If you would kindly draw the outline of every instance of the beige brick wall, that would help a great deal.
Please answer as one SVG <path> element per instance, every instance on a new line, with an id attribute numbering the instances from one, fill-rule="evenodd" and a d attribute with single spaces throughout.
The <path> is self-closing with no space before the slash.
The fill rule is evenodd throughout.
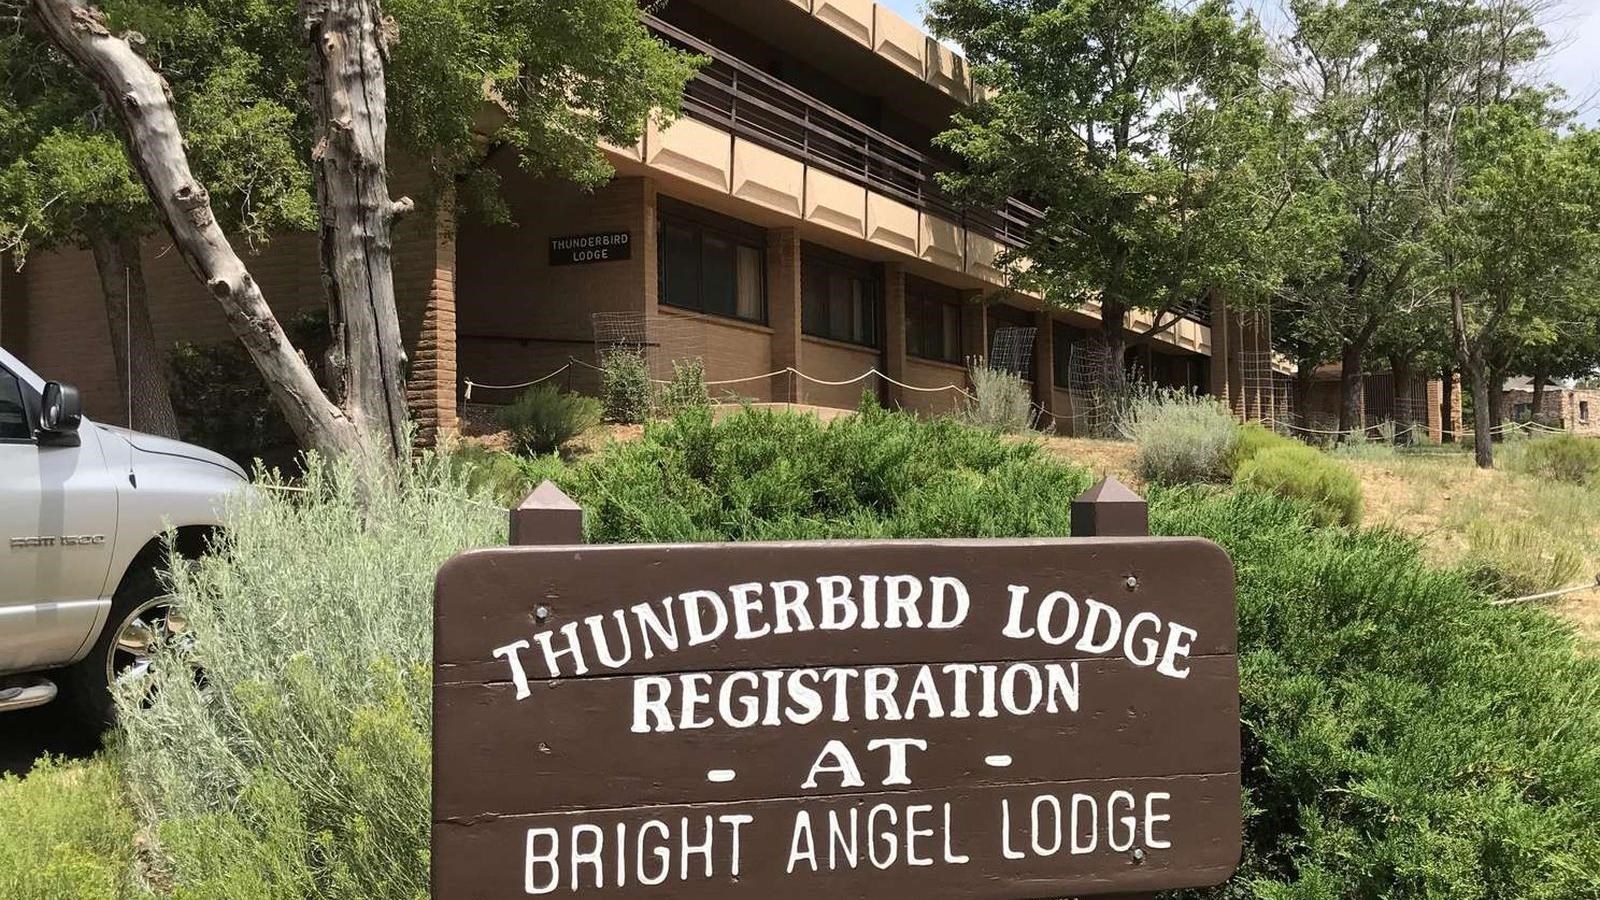
<path id="1" fill-rule="evenodd" d="M 531 178 L 508 160 L 497 165 L 514 224 L 490 226 L 471 216 L 460 222 L 457 250 L 457 317 L 460 375 L 482 383 L 505 384 L 527 381 L 557 370 L 571 358 L 595 364 L 592 313 L 602 311 L 645 313 L 654 306 L 656 283 L 654 185 L 645 178 L 620 178 L 590 193 L 562 180 Z M 566 266 L 549 266 L 549 238 L 627 230 L 632 244 L 629 260 Z M 599 389 L 598 373 L 579 364 L 561 382 L 572 389 L 593 393 Z M 514 393 L 485 391 L 474 400 L 505 403 Z"/>
<path id="2" fill-rule="evenodd" d="M 27 357 L 28 349 L 26 283 L 21 273 L 15 271 L 15 260 L 8 254 L 0 252 L 0 344 L 18 356 Z"/>
<path id="3" fill-rule="evenodd" d="M 659 307 L 661 351 L 667 360 L 698 357 L 704 362 L 707 381 L 717 381 L 751 378 L 774 371 L 772 356 L 772 330 L 764 326 L 684 313 L 668 307 Z M 773 399 L 773 378 L 760 378 L 735 384 L 710 387 L 711 397 L 719 400 L 729 397 L 765 402 Z"/>
<path id="4" fill-rule="evenodd" d="M 91 254 L 81 248 L 36 255 L 27 262 L 22 275 L 27 297 L 24 314 L 29 365 L 48 377 L 73 382 L 81 389 L 87 415 L 107 423 L 124 424 L 125 404 L 114 368 L 109 328 Z M 235 340 L 219 306 L 194 277 L 163 231 L 143 240 L 141 256 L 157 344 L 167 347 L 176 342 L 214 343 Z M 235 244 L 277 318 L 284 321 L 306 310 L 321 307 L 324 301 L 315 235 L 291 232 L 253 250 L 242 242 Z M 431 290 L 444 278 L 437 263 L 439 243 L 432 203 L 424 203 L 418 211 L 397 223 L 394 236 L 395 287 L 403 337 L 409 354 L 414 354 Z M 394 191 L 422 196 L 427 187 L 419 171 L 396 177 Z"/>
<path id="5" fill-rule="evenodd" d="M 906 383 L 921 387 L 937 387 L 950 385 L 966 388 L 966 370 L 957 365 L 911 357 L 905 363 Z M 944 414 L 956 411 L 963 397 L 954 391 L 931 393 L 905 390 L 901 392 L 901 404 L 903 408 L 928 416 Z"/>
<path id="6" fill-rule="evenodd" d="M 47 377 L 76 383 L 82 393 L 86 414 L 103 422 L 125 424 L 125 403 L 116 373 L 108 323 L 92 257 L 86 250 L 72 249 L 34 256 L 24 268 L 28 297 L 29 365 Z M 148 291 L 150 315 L 157 343 L 166 347 L 176 342 L 215 343 L 234 339 L 218 304 L 196 280 L 164 234 L 143 241 L 141 256 Z M 323 303 L 314 236 L 290 233 L 244 259 L 276 316 L 283 320 Z"/>
<path id="7" fill-rule="evenodd" d="M 880 353 L 874 349 L 857 347 L 839 342 L 805 336 L 801 343 L 801 370 L 811 377 L 827 381 L 842 381 L 854 378 L 871 369 L 879 367 Z M 800 403 L 853 409 L 858 406 L 863 390 L 881 395 L 882 380 L 874 376 L 853 384 L 833 386 L 806 382 L 800 384 Z"/>

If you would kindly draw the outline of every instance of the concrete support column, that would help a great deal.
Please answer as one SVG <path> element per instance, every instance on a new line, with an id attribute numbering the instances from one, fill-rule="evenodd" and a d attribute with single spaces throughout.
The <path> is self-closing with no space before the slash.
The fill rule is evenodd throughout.
<path id="1" fill-rule="evenodd" d="M 1230 352 L 1230 326 L 1231 314 L 1225 301 L 1213 294 L 1211 302 L 1211 318 L 1210 331 L 1211 347 L 1209 388 L 1212 396 L 1231 408 L 1233 400 L 1230 391 L 1229 364 Z"/>
<path id="2" fill-rule="evenodd" d="M 882 265 L 882 278 L 884 293 L 884 314 L 885 336 L 881 369 L 895 382 L 906 382 L 907 335 L 905 266 L 901 263 L 891 262 Z M 891 381 L 885 385 L 884 397 L 887 405 L 895 408 L 904 407 L 906 391 Z"/>
<path id="3" fill-rule="evenodd" d="M 987 320 L 987 309 L 981 292 L 969 291 L 962 294 L 962 329 L 964 362 L 970 365 L 972 357 L 986 357 L 988 353 Z"/>
<path id="4" fill-rule="evenodd" d="M 773 331 L 771 352 L 772 370 L 800 367 L 802 328 L 802 287 L 801 242 L 797 231 L 792 228 L 770 229 L 767 234 L 767 286 L 768 322 Z M 788 372 L 773 376 L 772 393 L 774 402 L 800 403 L 804 390 L 798 378 Z"/>
<path id="5" fill-rule="evenodd" d="M 1428 379 L 1426 387 L 1426 397 L 1424 415 L 1424 424 L 1426 432 L 1432 442 L 1439 443 L 1442 439 L 1442 433 L 1445 427 L 1441 415 L 1441 409 L 1443 401 L 1443 381 L 1439 379 Z"/>
<path id="6" fill-rule="evenodd" d="M 433 268 L 423 305 L 416 345 L 411 353 L 411 367 L 407 387 L 407 401 L 417 425 L 416 440 L 420 446 L 435 446 L 441 439 L 458 432 L 457 396 L 456 253 L 455 197 L 452 185 L 440 190 L 433 216 Z"/>
<path id="7" fill-rule="evenodd" d="M 1257 421 L 1267 416 L 1269 408 L 1263 401 L 1260 367 L 1263 344 L 1260 326 L 1260 314 L 1252 313 L 1234 315 L 1238 323 L 1238 348 L 1236 353 L 1239 371 L 1238 390 L 1238 413 L 1245 421 Z"/>
<path id="8" fill-rule="evenodd" d="M 1053 317 L 1047 309 L 1035 313 L 1037 332 L 1034 344 L 1033 371 L 1035 400 L 1041 408 L 1039 427 L 1052 433 L 1057 431 L 1057 423 L 1062 416 L 1055 403 L 1054 376 L 1054 338 Z"/>

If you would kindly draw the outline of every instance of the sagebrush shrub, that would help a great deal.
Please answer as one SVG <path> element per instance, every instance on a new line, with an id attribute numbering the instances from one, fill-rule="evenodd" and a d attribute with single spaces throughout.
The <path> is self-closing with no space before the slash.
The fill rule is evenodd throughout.
<path id="1" fill-rule="evenodd" d="M 1172 485 L 1188 483 L 1226 483 L 1232 476 L 1239 428 L 1227 408 L 1213 398 L 1180 391 L 1156 391 L 1132 399 L 1122 419 L 1122 431 L 1138 445 L 1133 467 L 1140 478 L 1149 483 Z"/>
<path id="2" fill-rule="evenodd" d="M 1259 492 L 1154 488 L 1150 496 L 1152 528 L 1159 534 L 1204 536 L 1227 548 L 1237 564 L 1246 847 L 1239 875 L 1206 898 L 1592 898 L 1600 876 L 1600 703 L 1600 659 L 1578 652 L 1570 630 L 1542 610 L 1488 608 L 1479 585 L 1461 573 L 1428 568 L 1415 542 L 1391 532 L 1317 528 L 1318 506 Z M 315 466 L 303 494 L 270 493 L 234 515 L 224 554 L 178 574 L 177 591 L 196 638 L 186 660 L 206 667 L 206 691 L 165 657 L 153 706 L 123 709 L 130 790 L 155 831 L 176 895 L 186 898 L 420 898 L 427 894 L 431 585 L 439 561 L 462 547 L 505 543 L 505 514 L 465 488 L 448 466 L 426 458 L 384 481 L 363 510 L 361 481 L 348 468 Z M 641 441 L 613 444 L 575 465 L 547 457 L 538 464 L 586 509 L 586 536 L 594 542 L 975 536 L 1067 535 L 1071 499 L 1089 485 L 1088 473 L 1050 458 L 1039 447 L 947 421 L 929 423 L 870 407 L 827 425 L 803 415 L 749 409 L 716 422 L 705 408 L 647 426 Z"/>
<path id="3" fill-rule="evenodd" d="M 1363 500 L 1360 482 L 1349 468 L 1314 448 L 1294 443 L 1262 449 L 1239 467 L 1234 480 L 1238 485 L 1309 502 L 1319 522 L 1325 525 L 1355 525 L 1360 523 Z"/>
<path id="4" fill-rule="evenodd" d="M 225 540 L 213 555 L 174 573 L 174 592 L 195 636 L 192 643 L 159 656 L 154 701 L 143 709 L 135 697 L 119 697 L 128 770 L 127 797 L 155 828 L 165 862 L 184 897 L 410 900 L 427 896 L 432 582 L 439 564 L 461 549 L 506 543 L 507 514 L 467 489 L 444 461 L 428 456 L 386 473 L 312 461 L 298 492 L 278 491 L 270 481 L 254 501 L 232 508 Z M 190 674 L 194 666 L 205 672 L 203 688 Z"/>
<path id="5" fill-rule="evenodd" d="M 642 352 L 624 348 L 616 348 L 605 352 L 600 356 L 602 409 L 605 421 L 620 424 L 640 424 L 652 414 L 654 387 L 647 358 Z"/>
<path id="6" fill-rule="evenodd" d="M 1524 525 L 1503 521 L 1474 521 L 1466 531 L 1467 545 L 1466 564 L 1492 585 L 1494 592 L 1508 597 L 1523 596 L 1570 586 L 1578 580 L 1585 559 L 1580 547 L 1569 537 Z"/>
<path id="7" fill-rule="evenodd" d="M 512 402 L 498 411 L 497 418 L 502 427 L 509 431 L 516 449 L 524 454 L 545 454 L 557 451 L 574 438 L 600 424 L 602 413 L 600 401 L 591 397 L 563 391 L 553 385 L 541 384 L 524 391 Z"/>
<path id="8" fill-rule="evenodd" d="M 1531 439 L 1520 447 L 1521 452 L 1508 461 L 1520 470 L 1536 476 L 1574 484 L 1590 484 L 1600 480 L 1600 439 L 1581 437 L 1569 434 Z"/>
<path id="9" fill-rule="evenodd" d="M 704 363 L 699 357 L 673 361 L 673 377 L 658 391 L 657 410 L 662 416 L 671 417 L 693 408 L 709 406 L 711 402 L 710 392 L 706 383 Z"/>
<path id="10" fill-rule="evenodd" d="M 959 418 L 966 424 L 982 428 L 990 428 L 1011 433 L 1018 433 L 1034 429 L 1038 419 L 1028 386 L 1018 374 L 1001 369 L 989 367 L 980 360 L 968 369 L 973 394 L 959 406 Z"/>

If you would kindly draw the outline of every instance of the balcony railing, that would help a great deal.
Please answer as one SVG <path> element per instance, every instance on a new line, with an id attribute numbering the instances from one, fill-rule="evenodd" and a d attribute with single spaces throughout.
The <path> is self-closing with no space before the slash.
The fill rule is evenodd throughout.
<path id="1" fill-rule="evenodd" d="M 947 166 L 654 16 L 645 16 L 646 24 L 662 39 L 710 59 L 686 87 L 683 106 L 685 114 L 928 213 L 937 215 L 1015 248 L 1025 244 L 1027 229 L 1043 216 L 1038 210 L 1012 199 L 1003 210 L 977 212 L 963 209 L 939 189 L 933 175 Z"/>
<path id="2" fill-rule="evenodd" d="M 662 39 L 710 60 L 684 89 L 683 112 L 691 117 L 926 212 L 941 217 L 1011 248 L 1025 247 L 1030 232 L 1043 219 L 1043 212 L 1013 197 L 997 210 L 975 210 L 961 206 L 939 188 L 934 174 L 950 166 L 875 129 L 653 15 L 645 15 L 645 24 Z M 1209 325 L 1209 306 L 1192 311 L 1184 317 Z"/>

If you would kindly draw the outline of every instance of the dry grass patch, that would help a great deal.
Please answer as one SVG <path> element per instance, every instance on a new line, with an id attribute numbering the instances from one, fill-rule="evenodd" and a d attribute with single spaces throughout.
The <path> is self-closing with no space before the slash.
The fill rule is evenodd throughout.
<path id="1" fill-rule="evenodd" d="M 1485 555 L 1511 555 L 1496 561 L 1520 571 L 1530 592 L 1581 583 L 1600 571 L 1600 517 L 1593 512 L 1600 507 L 1600 490 L 1499 469 L 1490 471 L 1478 470 L 1466 453 L 1401 453 L 1384 458 L 1346 460 L 1361 480 L 1367 497 L 1367 524 L 1388 526 L 1422 539 L 1430 560 L 1443 565 L 1457 565 Z M 1600 640 L 1600 591 L 1575 594 L 1551 606 L 1593 640 Z M 1559 576 L 1562 584 L 1537 584 Z"/>
<path id="2" fill-rule="evenodd" d="M 1097 479 L 1110 475 L 1131 486 L 1142 487 L 1142 481 L 1134 474 L 1137 447 L 1133 442 L 1112 440 L 1049 436 L 1039 439 L 1049 452 L 1067 461 L 1090 470 Z"/>

